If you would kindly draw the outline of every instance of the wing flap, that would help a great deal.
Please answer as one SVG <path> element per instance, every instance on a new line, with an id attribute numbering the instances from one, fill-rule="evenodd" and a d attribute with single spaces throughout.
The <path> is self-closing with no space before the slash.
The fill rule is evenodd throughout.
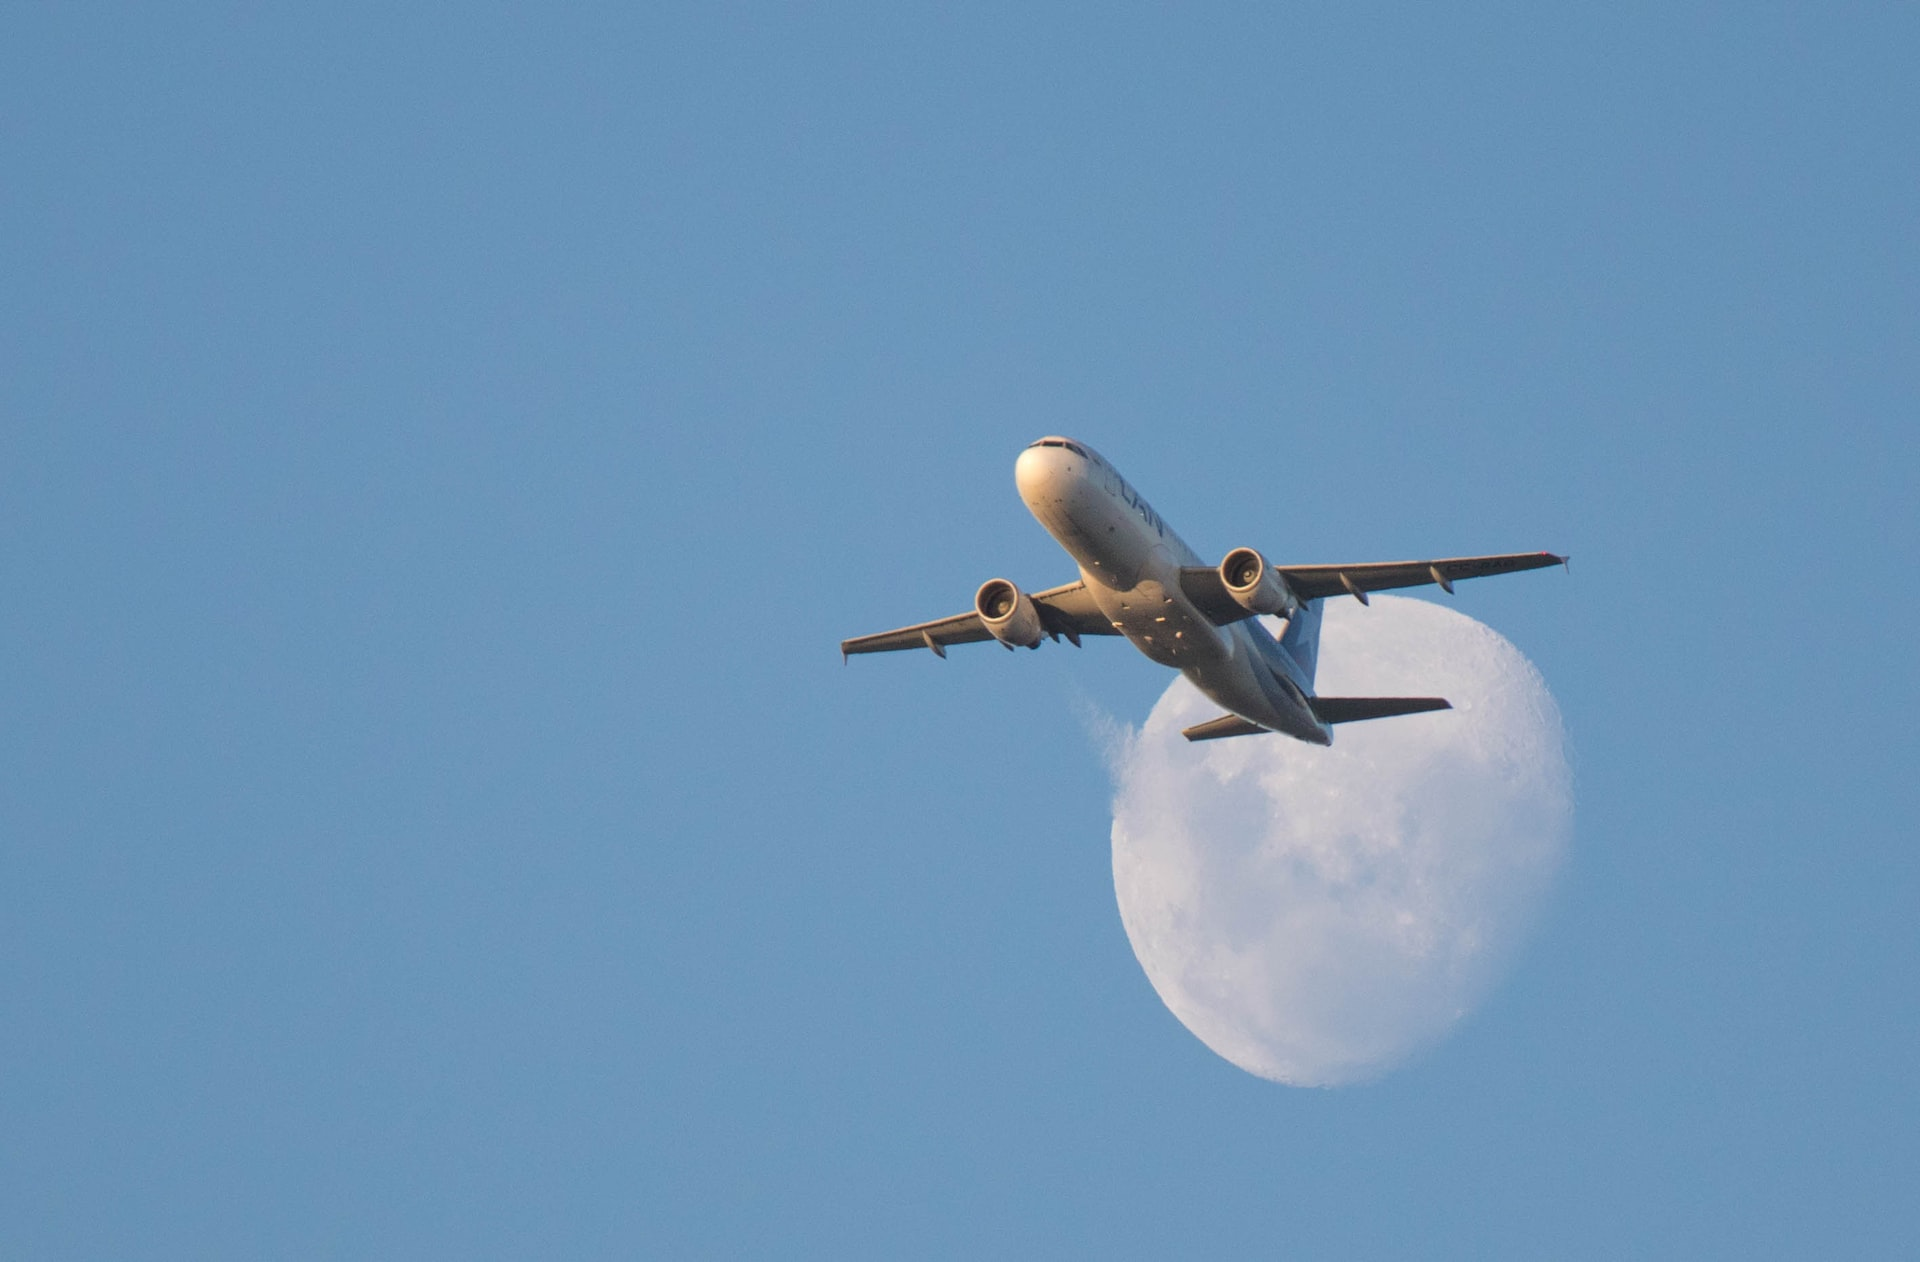
<path id="1" fill-rule="evenodd" d="M 1063 635 L 1077 644 L 1079 636 L 1090 635 L 1115 636 L 1121 634 L 1095 602 L 1082 580 L 1032 595 L 1044 627 L 1050 634 Z"/>
<path id="2" fill-rule="evenodd" d="M 1179 581 L 1183 593 L 1194 607 L 1214 625 L 1225 626 L 1253 616 L 1252 612 L 1233 599 L 1217 569 L 1213 567 L 1183 567 L 1180 572 Z"/>

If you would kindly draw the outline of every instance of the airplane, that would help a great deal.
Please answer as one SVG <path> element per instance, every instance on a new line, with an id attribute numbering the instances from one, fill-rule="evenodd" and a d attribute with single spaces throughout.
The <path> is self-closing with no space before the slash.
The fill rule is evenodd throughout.
<path id="1" fill-rule="evenodd" d="M 925 648 L 944 659 L 949 646 L 993 639 L 1008 649 L 1064 638 L 1078 648 L 1083 636 L 1122 635 L 1156 663 L 1175 668 L 1228 713 L 1182 731 L 1189 742 L 1277 732 L 1316 745 L 1330 745 L 1337 724 L 1449 709 L 1451 703 L 1439 697 L 1321 697 L 1313 691 L 1324 600 L 1347 594 L 1368 605 L 1368 592 L 1435 584 L 1451 595 L 1458 580 L 1567 564 L 1569 558 L 1548 552 L 1341 565 L 1273 565 L 1254 547 L 1236 547 L 1215 567 L 1206 564 L 1107 460 L 1084 442 L 1048 435 L 1027 446 L 1015 464 L 1018 494 L 1037 520 L 1079 565 L 1080 580 L 1030 594 L 1001 577 L 980 586 L 971 611 L 841 643 L 842 655 Z M 1258 619 L 1261 614 L 1286 619 L 1277 639 Z"/>

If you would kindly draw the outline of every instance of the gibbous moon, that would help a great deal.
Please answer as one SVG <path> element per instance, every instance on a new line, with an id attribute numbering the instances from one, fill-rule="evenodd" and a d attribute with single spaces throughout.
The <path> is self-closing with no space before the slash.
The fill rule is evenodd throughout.
<path id="1" fill-rule="evenodd" d="M 1445 695 L 1454 710 L 1339 726 L 1332 748 L 1313 747 L 1275 734 L 1189 744 L 1179 731 L 1220 711 L 1180 677 L 1117 751 L 1112 856 L 1119 911 L 1136 956 L 1168 1009 L 1214 1052 L 1251 1073 L 1284 1083 L 1325 1087 L 1373 1078 L 1444 1034 L 1488 992 L 1529 927 L 1563 860 L 1571 830 L 1571 782 L 1559 712 L 1540 675 L 1513 645 L 1481 623 L 1432 602 L 1377 595 L 1370 609 L 1350 600 L 1328 602 L 1316 690 L 1329 696 Z"/>

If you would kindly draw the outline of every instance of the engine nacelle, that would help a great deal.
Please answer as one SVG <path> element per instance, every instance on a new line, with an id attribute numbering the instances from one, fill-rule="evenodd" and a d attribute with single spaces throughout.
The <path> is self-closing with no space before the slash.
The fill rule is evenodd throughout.
<path id="1" fill-rule="evenodd" d="M 1038 610 L 1029 596 L 1008 580 L 996 578 L 984 583 L 976 594 L 975 609 L 982 622 L 994 637 L 1008 646 L 1037 647 L 1045 633 Z"/>
<path id="2" fill-rule="evenodd" d="M 1244 547 L 1231 551 L 1220 564 L 1218 572 L 1229 594 L 1239 605 L 1256 614 L 1290 617 L 1299 607 L 1298 598 L 1281 574 L 1273 569 L 1258 550 Z"/>

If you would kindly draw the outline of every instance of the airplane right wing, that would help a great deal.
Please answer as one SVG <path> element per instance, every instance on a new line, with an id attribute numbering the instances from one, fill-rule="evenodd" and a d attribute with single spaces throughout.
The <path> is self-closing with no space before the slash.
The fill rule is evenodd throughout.
<path id="1" fill-rule="evenodd" d="M 944 658 L 946 646 L 988 640 L 994 638 L 974 610 L 965 613 L 877 634 L 845 640 L 841 645 L 843 655 L 927 648 Z M 1043 629 L 1049 636 L 1064 636 L 1077 645 L 1082 635 L 1116 635 L 1120 634 L 1096 605 L 1081 580 L 1076 582 L 1029 595 L 1040 616 Z"/>
<path id="2" fill-rule="evenodd" d="M 1455 580 L 1511 573 L 1567 563 L 1568 558 L 1548 552 L 1539 552 L 1418 561 L 1308 566 L 1275 566 L 1302 599 L 1351 594 L 1365 603 L 1366 592 L 1437 583 L 1450 593 Z"/>
<path id="3" fill-rule="evenodd" d="M 1350 594 L 1367 604 L 1367 592 L 1437 583 L 1450 594 L 1455 580 L 1524 571 L 1568 562 L 1566 557 L 1547 552 L 1341 565 L 1273 566 L 1301 600 Z M 1185 567 L 1180 572 L 1181 588 L 1202 614 L 1219 626 L 1251 617 L 1251 612 L 1235 602 L 1215 567 Z"/>

